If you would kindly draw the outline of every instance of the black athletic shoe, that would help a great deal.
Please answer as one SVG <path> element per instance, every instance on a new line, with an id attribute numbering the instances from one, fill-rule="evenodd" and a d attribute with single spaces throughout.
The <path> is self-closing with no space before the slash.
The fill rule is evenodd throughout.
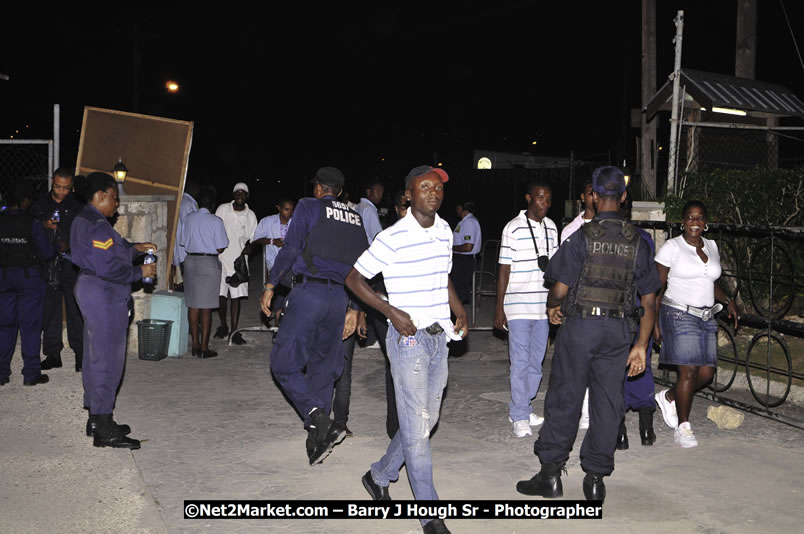
<path id="1" fill-rule="evenodd" d="M 310 466 L 319 463 L 320 463 L 331 453 L 334 446 L 343 440 L 345 432 L 337 427 L 337 426 L 322 410 L 315 408 L 311 414 L 311 423 L 308 428 L 308 436 L 306 446 Z"/>
<path id="2" fill-rule="evenodd" d="M 452 534 L 446 526 L 443 520 L 436 518 L 424 525 L 423 530 L 424 534 Z"/>
<path id="3" fill-rule="evenodd" d="M 362 484 L 374 501 L 390 501 L 389 488 L 380 486 L 375 483 L 369 470 L 362 478 Z"/>

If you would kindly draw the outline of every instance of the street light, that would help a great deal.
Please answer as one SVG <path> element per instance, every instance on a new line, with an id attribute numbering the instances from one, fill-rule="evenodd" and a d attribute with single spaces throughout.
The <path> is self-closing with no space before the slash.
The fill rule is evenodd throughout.
<path id="1" fill-rule="evenodd" d="M 177 93 L 179 90 L 179 85 L 177 82 L 173 81 L 169 81 L 167 82 L 166 83 L 166 89 L 171 93 Z"/>
<path id="2" fill-rule="evenodd" d="M 117 183 L 121 184 L 125 181 L 128 171 L 127 167 L 125 165 L 122 161 L 122 159 L 120 156 L 118 163 L 114 165 L 113 170 L 112 168 L 114 178 Z"/>

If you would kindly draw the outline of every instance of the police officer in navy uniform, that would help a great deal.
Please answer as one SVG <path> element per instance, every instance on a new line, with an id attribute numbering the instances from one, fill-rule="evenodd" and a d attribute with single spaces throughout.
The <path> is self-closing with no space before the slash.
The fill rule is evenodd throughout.
<path id="1" fill-rule="evenodd" d="M 294 285 L 289 295 L 286 311 L 271 352 L 271 370 L 303 420 L 308 432 L 306 447 L 310 465 L 321 462 L 344 436 L 345 428 L 335 424 L 329 417 L 333 394 L 334 381 L 341 375 L 344 364 L 342 341 L 345 334 L 344 324 L 349 298 L 344 288 L 344 280 L 357 258 L 368 246 L 361 217 L 344 203 L 336 201 L 345 181 L 343 174 L 335 167 L 324 167 L 315 172 L 313 197 L 299 200 L 282 247 L 276 259 L 261 300 L 261 310 L 270 317 L 270 303 L 276 286 L 288 271 L 294 274 Z M 352 321 L 356 321 L 357 312 L 353 311 L 349 315 Z M 350 331 L 354 331 L 354 324 L 349 324 Z"/>
<path id="2" fill-rule="evenodd" d="M 623 375 L 636 376 L 645 372 L 646 350 L 654 319 L 655 293 L 660 287 L 652 255 L 633 225 L 622 219 L 617 209 L 626 196 L 624 175 L 617 167 L 605 166 L 593 171 L 593 198 L 597 212 L 595 218 L 566 240 L 549 263 L 544 278 L 553 281 L 547 299 L 548 317 L 552 324 L 563 324 L 558 333 L 545 403 L 545 423 L 533 448 L 541 463 L 541 471 L 529 480 L 519 482 L 516 487 L 520 493 L 551 498 L 563 496 L 563 489 L 560 476 L 576 436 L 585 389 L 590 388 L 590 425 L 584 438 L 580 453 L 581 466 L 586 474 L 582 486 L 586 499 L 604 501 L 606 488 L 602 479 L 613 471 L 618 428 L 624 414 Z M 634 296 L 641 295 L 641 308 L 636 308 Z M 638 323 L 640 333 L 629 353 Z"/>
<path id="3" fill-rule="evenodd" d="M 29 181 L 20 180 L 15 184 L 14 189 L 7 200 L 7 209 L 0 213 L 0 387 L 9 382 L 11 360 L 15 347 L 18 329 L 21 334 L 21 349 L 23 361 L 23 385 L 31 386 L 48 382 L 48 376 L 41 373 L 39 354 L 43 307 L 46 283 L 42 275 L 41 262 L 50 260 L 56 256 L 56 251 L 50 242 L 42 225 L 32 216 L 27 213 L 33 201 L 34 189 Z"/>
<path id="4" fill-rule="evenodd" d="M 132 261 L 140 253 L 157 247 L 151 243 L 132 244 L 120 236 L 107 219 L 114 215 L 119 204 L 117 184 L 111 176 L 97 172 L 89 175 L 83 195 L 88 203 L 73 222 L 71 232 L 72 262 L 81 268 L 75 288 L 76 297 L 84 319 L 84 339 L 87 345 L 83 365 L 84 405 L 90 411 L 86 434 L 94 436 L 93 446 L 136 449 L 140 448 L 140 442 L 127 436 L 131 430 L 128 425 L 119 425 L 114 422 L 112 413 L 125 362 L 131 291 L 130 284 L 146 276 L 156 276 L 156 264 L 135 266 Z"/>
<path id="5" fill-rule="evenodd" d="M 32 215 L 42 222 L 59 254 L 48 264 L 48 281 L 46 289 L 43 323 L 42 351 L 46 358 L 40 363 L 43 370 L 62 367 L 61 352 L 64 346 L 62 336 L 63 329 L 62 310 L 66 311 L 67 332 L 68 342 L 75 355 L 75 370 L 80 371 L 82 366 L 83 350 L 83 321 L 74 294 L 74 287 L 79 270 L 63 256 L 70 253 L 69 242 L 71 223 L 83 206 L 72 192 L 74 177 L 70 170 L 59 168 L 54 172 L 51 191 L 39 199 L 31 208 Z M 58 209 L 58 219 L 53 218 Z"/>

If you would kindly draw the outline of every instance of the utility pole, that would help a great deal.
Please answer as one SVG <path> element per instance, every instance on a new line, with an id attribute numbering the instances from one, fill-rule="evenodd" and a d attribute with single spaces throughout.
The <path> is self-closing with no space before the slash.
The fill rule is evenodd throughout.
<path id="1" fill-rule="evenodd" d="M 757 34 L 756 32 L 757 14 L 757 0 L 737 0 L 737 20 L 735 66 L 735 76 L 740 77 L 755 79 Z"/>
<path id="2" fill-rule="evenodd" d="M 657 91 L 656 44 L 656 0 L 642 0 L 642 64 L 641 95 L 642 109 L 644 110 Z M 654 198 L 657 190 L 656 177 L 656 139 L 657 121 L 646 122 L 646 116 L 644 111 L 641 115 L 640 160 L 640 173 L 643 185 Z"/>
<path id="3" fill-rule="evenodd" d="M 671 195 L 675 193 L 675 184 L 676 164 L 678 147 L 677 141 L 680 111 L 679 109 L 680 87 L 681 61 L 684 18 L 684 10 L 678 10 L 677 15 L 674 21 L 677 29 L 674 41 L 675 45 L 675 56 L 673 78 L 673 87 L 671 117 L 671 126 L 669 148 L 668 179 L 667 180 L 667 194 Z"/>

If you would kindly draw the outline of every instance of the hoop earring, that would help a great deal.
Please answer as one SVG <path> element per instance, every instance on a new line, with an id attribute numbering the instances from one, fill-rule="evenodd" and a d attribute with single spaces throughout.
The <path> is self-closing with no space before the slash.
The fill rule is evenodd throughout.
<path id="1" fill-rule="evenodd" d="M 680 229 L 683 233 L 684 230 L 684 226 L 685 225 L 681 224 Z"/>
<path id="2" fill-rule="evenodd" d="M 704 231 L 706 231 L 704 232 L 709 231 L 709 227 L 708 224 L 705 224 Z"/>

